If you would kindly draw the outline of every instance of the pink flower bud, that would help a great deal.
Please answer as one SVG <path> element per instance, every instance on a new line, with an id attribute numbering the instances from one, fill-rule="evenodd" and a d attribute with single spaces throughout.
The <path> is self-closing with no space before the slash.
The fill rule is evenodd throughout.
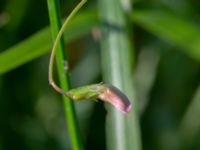
<path id="1" fill-rule="evenodd" d="M 98 96 L 98 98 L 106 102 L 109 102 L 110 103 L 115 107 L 122 112 L 126 114 L 129 112 L 130 112 L 131 108 L 131 104 L 129 100 L 126 95 L 123 94 L 120 90 L 113 86 L 107 85 L 103 85 L 101 86 L 105 86 L 105 90 L 101 93 Z"/>

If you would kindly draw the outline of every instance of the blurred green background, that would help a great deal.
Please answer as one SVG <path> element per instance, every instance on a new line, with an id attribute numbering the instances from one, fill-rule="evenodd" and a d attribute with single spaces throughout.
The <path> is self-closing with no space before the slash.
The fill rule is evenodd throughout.
<path id="1" fill-rule="evenodd" d="M 141 131 L 142 135 L 142 146 L 144 150 L 200 150 L 200 89 L 199 85 L 200 73 L 200 68 L 199 64 L 200 58 L 200 2 L 196 0 L 178 0 L 174 1 L 166 0 L 136 0 L 132 2 L 132 8 L 127 17 L 127 22 L 130 29 L 130 39 L 133 44 L 135 51 L 135 66 L 133 74 L 135 91 L 137 97 Z M 70 144 L 64 114 L 63 103 L 60 98 L 61 96 L 52 89 L 48 83 L 48 68 L 49 54 L 52 44 L 51 36 L 49 28 L 49 22 L 47 4 L 45 0 L 1 0 L 0 3 L 0 150 L 20 149 L 21 150 L 35 150 L 54 149 L 59 150 L 70 149 Z M 68 56 L 71 80 L 74 87 L 91 83 L 96 83 L 102 81 L 101 59 L 99 41 L 100 35 L 99 28 L 100 24 L 97 12 L 97 1 L 90 0 L 82 10 L 71 23 L 65 33 Z M 88 150 L 101 150 L 106 149 L 105 130 L 105 123 L 106 113 L 103 102 L 84 101 L 75 103 L 85 147 Z M 61 1 L 61 11 L 64 19 L 78 2 L 74 0 L 64 1 Z"/>

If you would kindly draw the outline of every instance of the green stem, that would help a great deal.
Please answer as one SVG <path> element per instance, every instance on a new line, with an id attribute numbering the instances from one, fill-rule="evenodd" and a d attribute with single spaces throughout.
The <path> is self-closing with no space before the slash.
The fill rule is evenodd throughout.
<path id="1" fill-rule="evenodd" d="M 132 111 L 127 114 L 126 116 L 120 113 L 111 107 L 107 105 L 106 106 L 109 112 L 107 118 L 106 126 L 107 146 L 108 150 L 141 150 L 141 142 L 140 135 L 139 122 L 137 114 L 137 106 L 134 94 L 133 82 L 133 62 L 133 53 L 132 55 L 133 50 L 131 46 L 129 36 L 128 38 L 127 22 L 124 10 L 123 11 L 122 0 L 99 0 L 99 12 L 103 25 L 102 29 L 103 35 L 101 43 L 103 74 L 104 79 L 106 83 L 109 83 L 117 87 L 123 91 L 129 98 L 132 102 Z"/>
<path id="2" fill-rule="evenodd" d="M 61 92 L 68 91 L 70 87 L 70 83 L 69 76 L 66 70 L 65 71 L 65 66 L 66 62 L 64 58 L 64 44 L 63 40 L 62 35 L 66 26 L 70 20 L 85 2 L 85 0 L 81 1 L 79 4 L 72 12 L 66 20 L 61 29 L 60 28 L 61 25 L 60 10 L 59 2 L 56 0 L 47 0 L 48 4 L 49 14 L 52 32 L 53 39 L 55 40 L 55 44 L 54 44 L 50 60 L 49 71 L 49 81 L 52 86 L 59 92 Z M 71 143 L 74 150 L 83 150 L 83 145 L 81 141 L 81 137 L 78 125 L 78 123 L 76 115 L 74 106 L 73 101 L 63 95 L 66 119 L 69 131 Z M 53 79 L 53 72 L 54 56 L 56 55 L 58 74 L 61 88 L 58 87 L 55 83 Z"/>
<path id="3" fill-rule="evenodd" d="M 58 92 L 65 95 L 65 90 L 64 90 L 56 85 L 56 84 L 53 78 L 53 70 L 54 58 L 56 53 L 56 49 L 59 45 L 59 41 L 64 39 L 60 39 L 62 38 L 62 33 L 63 35 L 64 31 L 69 23 L 69 22 L 78 11 L 86 2 L 88 0 L 82 0 L 73 10 L 67 18 L 60 29 L 57 35 L 56 34 L 56 38 L 53 46 L 51 55 L 50 59 L 49 68 L 49 82 L 57 92 Z"/>

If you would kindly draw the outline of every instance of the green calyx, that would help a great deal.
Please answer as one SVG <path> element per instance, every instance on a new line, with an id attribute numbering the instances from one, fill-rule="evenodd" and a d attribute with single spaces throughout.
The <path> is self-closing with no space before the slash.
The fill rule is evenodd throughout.
<path id="1" fill-rule="evenodd" d="M 105 91 L 106 90 L 106 86 L 103 85 L 105 84 L 100 83 L 98 84 L 96 84 L 88 85 L 76 88 L 66 92 L 65 95 L 69 97 L 74 100 L 78 100 L 91 99 L 97 99 L 99 95 Z"/>

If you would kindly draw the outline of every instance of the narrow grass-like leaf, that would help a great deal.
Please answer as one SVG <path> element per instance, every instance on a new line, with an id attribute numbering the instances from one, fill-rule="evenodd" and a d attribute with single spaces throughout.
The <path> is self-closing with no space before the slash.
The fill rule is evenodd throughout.
<path id="1" fill-rule="evenodd" d="M 9 71 L 26 63 L 43 55 L 47 53 L 51 48 L 51 43 L 52 41 L 49 27 L 48 27 L 36 33 L 29 38 L 14 46 L 8 49 L 1 53 L 0 54 L 0 75 Z M 91 11 L 84 12 L 77 15 L 70 23 L 68 27 L 65 32 L 65 36 L 67 40 L 66 42 L 69 42 L 74 40 L 90 32 L 92 27 L 99 24 L 98 23 L 98 18 L 96 14 L 93 10 L 89 10 Z"/>
<path id="2" fill-rule="evenodd" d="M 200 31 L 197 26 L 196 26 L 192 23 L 180 17 L 179 17 L 172 13 L 167 11 L 158 11 L 152 10 L 136 11 L 136 9 L 132 15 L 133 22 L 134 21 L 153 34 L 171 43 L 172 44 L 179 46 L 184 52 L 193 58 L 199 61 L 200 61 Z"/>
<path id="3" fill-rule="evenodd" d="M 66 52 L 64 48 L 64 38 L 62 34 L 68 22 L 68 19 L 74 15 L 75 15 L 77 11 L 74 11 L 79 6 L 79 5 L 73 10 L 72 11 L 69 16 L 64 23 L 64 26 L 61 27 L 60 9 L 60 5 L 59 1 L 55 0 L 47 0 L 48 5 L 48 9 L 52 34 L 52 36 L 55 41 L 52 51 L 52 52 L 49 65 L 49 82 L 52 86 L 53 76 L 54 58 L 54 54 L 56 54 L 57 69 L 60 85 L 60 86 L 64 91 L 68 91 L 69 90 L 71 85 L 70 84 L 69 74 L 67 70 L 65 70 L 64 62 L 68 60 L 65 57 L 67 53 Z M 73 150 L 83 150 L 83 144 L 81 140 L 81 136 L 79 126 L 77 119 L 76 113 L 73 101 L 67 97 L 63 95 L 63 100 L 67 126 L 68 128 L 70 139 L 72 147 Z M 55 44 L 56 45 L 58 46 L 56 48 Z M 81 5 L 79 8 L 80 9 Z M 84 4 L 83 2 L 81 1 Z"/>
<path id="4" fill-rule="evenodd" d="M 200 87 L 198 87 L 196 92 L 195 93 L 194 97 L 191 102 L 188 108 L 187 109 L 179 127 L 179 130 L 178 130 L 182 141 L 180 142 L 184 143 L 183 146 L 183 148 L 190 149 L 188 148 L 192 147 L 193 142 L 198 140 L 198 135 L 200 131 L 200 122 L 199 118 L 200 110 Z"/>
<path id="5" fill-rule="evenodd" d="M 132 68 L 133 56 L 127 32 L 127 28 L 125 12 L 122 8 L 122 4 L 120 0 L 99 0 L 99 13 L 101 17 L 102 25 L 102 41 L 101 45 L 102 57 L 103 75 L 105 82 L 113 85 L 117 87 L 125 93 L 130 100 L 132 104 L 132 110 L 126 115 L 122 114 L 112 107 L 106 105 L 108 112 L 106 124 L 106 136 L 107 146 L 108 150 L 140 150 L 141 146 L 140 136 L 140 132 L 138 124 L 137 113 L 137 107 L 136 100 L 134 100 L 134 96 L 133 92 L 134 92 L 132 79 L 133 79 L 132 73 Z"/>

